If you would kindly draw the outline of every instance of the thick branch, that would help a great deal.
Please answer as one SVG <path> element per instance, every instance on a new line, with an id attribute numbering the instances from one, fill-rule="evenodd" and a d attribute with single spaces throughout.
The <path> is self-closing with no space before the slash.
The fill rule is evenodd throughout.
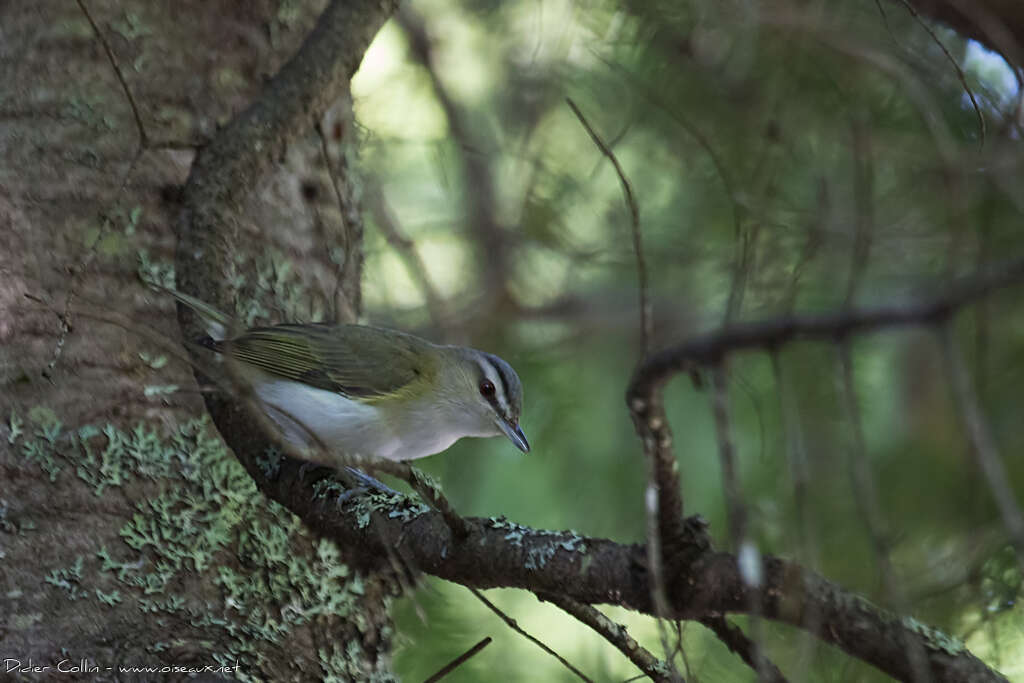
<path id="1" fill-rule="evenodd" d="M 469 536 L 459 543 L 440 513 L 393 503 L 374 514 L 373 524 L 359 523 L 359 500 L 349 501 L 341 508 L 327 500 L 315 498 L 297 476 L 295 468 L 285 469 L 280 479 L 260 484 L 266 494 L 288 506 L 315 533 L 334 539 L 341 548 L 357 548 L 363 557 L 383 557 L 389 552 L 396 552 L 409 564 L 435 576 L 475 588 L 513 587 L 545 595 L 558 595 L 585 604 L 614 604 L 649 614 L 654 614 L 644 546 L 619 544 L 609 540 L 527 528 L 503 520 L 466 518 Z M 798 566 L 774 557 L 764 558 L 765 580 L 761 589 L 753 593 L 741 577 L 734 554 L 707 552 L 683 571 L 667 574 L 670 619 L 700 619 L 710 614 L 732 612 L 747 613 L 752 602 L 764 617 L 804 629 L 811 623 L 817 636 L 897 678 L 910 680 L 912 671 L 906 655 L 906 642 L 915 643 L 925 651 L 932 681 L 1004 681 L 968 652 L 958 642 L 911 619 L 900 618 Z"/>

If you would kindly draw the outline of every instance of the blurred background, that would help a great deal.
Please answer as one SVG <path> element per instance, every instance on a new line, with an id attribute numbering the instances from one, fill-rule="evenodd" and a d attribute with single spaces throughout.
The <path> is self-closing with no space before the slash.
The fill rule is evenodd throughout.
<path id="1" fill-rule="evenodd" d="M 497 353 L 513 363 L 526 385 L 523 424 L 534 450 L 525 457 L 503 440 L 464 440 L 445 453 L 416 463 L 437 477 L 459 512 L 632 542 L 644 538 L 644 461 L 624 401 L 625 386 L 640 356 L 637 274 L 628 213 L 617 174 L 565 102 L 570 97 L 620 160 L 638 201 L 656 349 L 733 321 L 897 303 L 940 292 L 943 284 L 1023 253 L 1019 83 L 1001 57 L 895 2 L 661 3 L 418 0 L 387 25 L 368 52 L 353 87 L 367 219 L 363 320 L 412 330 L 438 341 L 468 344 Z M 875 506 L 862 504 L 848 466 L 859 441 L 845 401 L 838 345 L 793 342 L 777 354 L 781 393 L 769 353 L 749 352 L 730 356 L 730 405 L 751 534 L 763 552 L 799 560 L 851 590 L 963 638 L 973 652 L 1014 680 L 1024 680 L 1024 616 L 1017 603 L 1022 577 L 987 485 L 973 463 L 933 329 L 902 329 L 855 337 L 849 350 Z M 421 680 L 487 635 L 495 641 L 447 680 L 576 680 L 569 671 L 511 630 L 462 587 L 430 578 L 396 610 L 400 640 L 395 666 L 403 680 Z M 954 329 L 1016 492 L 1024 489 L 1019 387 L 1024 376 L 1024 317 L 1012 288 L 960 312 Z M 667 386 L 668 415 L 676 437 L 686 512 L 706 517 L 719 547 L 730 547 L 709 394 L 682 375 Z M 523 627 L 599 680 L 626 680 L 637 672 L 617 651 L 550 605 L 517 591 L 490 591 L 488 595 Z M 879 681 L 884 677 L 785 626 L 764 625 L 767 654 L 796 680 Z M 746 681 L 753 675 L 696 623 L 683 629 L 686 680 Z M 653 651 L 661 653 L 653 621 L 618 609 L 608 611 Z"/>

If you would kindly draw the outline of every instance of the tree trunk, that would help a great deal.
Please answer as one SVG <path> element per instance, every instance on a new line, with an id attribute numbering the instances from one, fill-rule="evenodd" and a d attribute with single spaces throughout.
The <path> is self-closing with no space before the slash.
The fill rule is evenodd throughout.
<path id="1" fill-rule="evenodd" d="M 214 667 L 210 674 L 263 680 L 390 678 L 390 579 L 351 573 L 333 543 L 312 538 L 288 511 L 264 499 L 205 418 L 199 392 L 183 356 L 171 301 L 143 285 L 143 278 L 170 283 L 181 192 L 196 151 L 253 98 L 309 33 L 323 5 L 279 9 L 276 3 L 83 2 L 5 3 L 0 7 L 0 148 L 0 414 L 0 652 L 4 673 L 57 673 L 60 668 L 99 667 L 99 680 L 184 678 L 187 671 L 159 667 Z M 250 295 L 272 292 L 277 300 L 304 302 L 289 318 L 351 316 L 358 307 L 360 256 L 358 217 L 340 215 L 324 160 L 327 144 L 315 136 L 290 144 L 278 169 L 261 180 L 235 227 L 240 233 L 230 277 Z M 330 136 L 331 155 L 347 129 L 341 118 Z M 118 673 L 121 667 L 157 667 L 157 671 Z M 280 311 L 250 311 L 250 317 L 274 318 Z M 337 179 L 344 197 L 348 183 L 342 172 Z"/>

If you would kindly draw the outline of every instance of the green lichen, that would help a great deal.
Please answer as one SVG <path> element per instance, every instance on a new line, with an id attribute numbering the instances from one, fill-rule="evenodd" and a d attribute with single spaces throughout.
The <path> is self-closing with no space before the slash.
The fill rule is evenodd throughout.
<path id="1" fill-rule="evenodd" d="M 272 249 L 257 256 L 254 264 L 248 261 L 228 263 L 228 278 L 232 290 L 250 292 L 256 296 L 240 297 L 236 302 L 237 317 L 247 326 L 252 326 L 261 321 L 322 321 L 326 315 L 323 301 L 311 292 L 288 257 L 277 250 Z M 255 277 L 246 277 L 238 267 L 243 265 L 248 269 L 255 265 Z M 261 304 L 262 299 L 276 302 L 275 308 L 271 310 Z"/>
<path id="2" fill-rule="evenodd" d="M 112 29 L 126 40 L 131 41 L 135 39 L 152 35 L 154 30 L 143 22 L 139 15 L 134 12 L 129 11 L 124 13 L 123 18 L 113 20 L 110 24 Z"/>
<path id="3" fill-rule="evenodd" d="M 43 618 L 43 613 L 35 612 L 37 613 L 17 614 L 10 615 L 9 623 L 12 630 L 17 631 L 22 631 L 30 629 L 37 624 L 42 622 Z"/>
<path id="4" fill-rule="evenodd" d="M 387 511 L 387 516 L 392 519 L 398 519 L 404 523 L 407 523 L 421 516 L 430 512 L 431 508 L 408 497 L 399 495 L 386 495 L 382 504 Z"/>
<path id="5" fill-rule="evenodd" d="M 100 429 L 92 425 L 81 426 L 71 438 L 76 448 L 71 459 L 76 468 L 77 476 L 92 487 L 96 496 L 101 496 L 107 487 L 119 487 L 139 476 L 155 479 L 170 477 L 187 432 L 195 432 L 198 426 L 195 422 L 185 425 L 170 444 L 164 444 L 156 432 L 141 424 L 126 433 L 109 423 Z M 106 443 L 98 440 L 102 436 Z"/>
<path id="6" fill-rule="evenodd" d="M 43 580 L 74 600 L 88 599 L 112 608 L 129 604 L 158 620 L 174 618 L 210 632 L 209 646 L 213 659 L 227 666 L 242 662 L 240 680 L 258 680 L 265 644 L 282 644 L 297 627 L 345 619 L 363 631 L 370 626 L 358 605 L 366 589 L 362 579 L 352 574 L 331 541 L 311 539 L 299 520 L 282 507 L 263 498 L 244 469 L 228 451 L 204 419 L 189 421 L 167 434 L 141 424 L 127 431 L 109 424 L 65 430 L 51 410 L 40 407 L 29 414 L 35 428 L 30 439 L 19 433 L 19 443 L 35 443 L 31 461 L 67 462 L 98 497 L 113 487 L 153 481 L 157 490 L 135 501 L 133 513 L 120 530 L 123 547 L 102 547 L 88 558 L 79 556 L 71 566 L 54 568 Z M 351 671 L 363 672 L 361 645 L 355 640 L 356 656 L 343 649 L 322 662 L 324 679 L 351 680 Z M 213 583 L 220 588 L 220 599 L 212 601 L 181 593 L 178 587 L 199 573 L 214 573 Z M 0 523 L 9 531 L 6 502 L 0 501 Z M 373 680 L 372 668 L 359 679 Z M 11 423 L 21 423 L 13 412 Z"/>
<path id="7" fill-rule="evenodd" d="M 140 220 L 142 213 L 142 209 L 141 205 L 136 205 L 123 214 L 124 233 L 129 236 L 134 235 Z"/>
<path id="8" fill-rule="evenodd" d="M 656 664 L 653 667 L 652 673 L 657 674 L 659 678 L 671 680 L 676 677 L 678 677 L 678 674 L 670 664 L 663 660 L 658 660 Z"/>
<path id="9" fill-rule="evenodd" d="M 29 420 L 37 425 L 32 433 L 32 437 L 22 439 L 21 455 L 29 462 L 35 463 L 48 475 L 51 482 L 55 481 L 63 467 L 57 461 L 58 454 L 57 443 L 61 436 L 62 425 L 51 409 L 41 406 L 35 406 L 29 413 Z"/>
<path id="10" fill-rule="evenodd" d="M 103 113 L 107 105 L 103 98 L 95 95 L 88 95 L 84 96 L 72 96 L 62 107 L 60 112 L 62 117 L 81 123 L 95 131 L 102 132 L 111 131 L 115 129 L 114 123 L 110 117 Z"/>
<path id="11" fill-rule="evenodd" d="M 150 283 L 169 288 L 173 288 L 175 284 L 175 272 L 173 264 L 169 261 L 155 260 L 151 260 L 147 249 L 140 249 L 137 253 L 137 274 L 141 281 L 145 283 Z"/>
<path id="12" fill-rule="evenodd" d="M 275 480 L 279 477 L 283 455 L 277 447 L 273 446 L 268 446 L 263 453 L 259 454 L 256 459 L 257 464 L 266 478 L 270 480 Z"/>
<path id="13" fill-rule="evenodd" d="M 357 643 L 351 642 L 343 648 L 336 644 L 332 643 L 318 650 L 318 657 L 322 667 L 331 673 L 323 678 L 325 683 L 347 683 L 351 681 L 359 681 L 367 683 L 396 683 L 398 679 L 393 674 L 374 670 L 371 663 L 366 660 Z"/>
<path id="14" fill-rule="evenodd" d="M 903 617 L 901 623 L 904 628 L 921 636 L 926 647 L 932 650 L 941 651 L 952 656 L 956 656 L 966 651 L 966 645 L 957 638 L 934 628 L 930 627 L 911 617 Z"/>
<path id="15" fill-rule="evenodd" d="M 116 589 L 110 593 L 106 593 L 98 588 L 97 587 L 94 591 L 97 598 L 101 603 L 110 606 L 114 606 L 122 602 L 121 592 Z"/>
<path id="16" fill-rule="evenodd" d="M 88 596 L 88 592 L 81 587 L 83 563 L 83 557 L 79 555 L 71 566 L 52 570 L 44 579 L 45 582 L 65 591 L 71 600 L 76 600 Z"/>
<path id="17" fill-rule="evenodd" d="M 9 533 L 13 533 L 16 528 L 13 522 L 7 518 L 9 507 L 8 502 L 4 499 L 0 499 L 0 530 Z"/>
<path id="18" fill-rule="evenodd" d="M 524 567 L 532 570 L 543 568 L 555 555 L 559 550 L 583 554 L 585 563 L 587 549 L 583 537 L 573 530 L 564 531 L 534 530 L 510 521 L 503 517 L 493 517 L 488 520 L 490 527 L 505 532 L 504 539 L 509 541 L 514 545 L 525 549 Z"/>
<path id="19" fill-rule="evenodd" d="M 171 395 L 179 390 L 179 386 L 174 384 L 168 385 L 148 385 L 144 387 L 144 396 L 148 398 L 153 397 L 165 397 Z"/>
<path id="20" fill-rule="evenodd" d="M 12 408 L 8 424 L 9 428 L 8 440 L 7 440 L 9 445 L 14 445 L 18 439 L 20 435 L 24 433 L 22 428 L 24 423 Z"/>
<path id="21" fill-rule="evenodd" d="M 155 355 L 150 354 L 144 351 L 138 353 L 140 359 L 150 368 L 156 370 L 162 369 L 168 362 L 167 356 L 163 354 Z"/>
<path id="22" fill-rule="evenodd" d="M 314 483 L 313 488 L 314 498 L 336 499 L 342 496 L 346 491 L 345 486 L 339 482 L 331 478 L 326 478 L 318 480 Z"/>

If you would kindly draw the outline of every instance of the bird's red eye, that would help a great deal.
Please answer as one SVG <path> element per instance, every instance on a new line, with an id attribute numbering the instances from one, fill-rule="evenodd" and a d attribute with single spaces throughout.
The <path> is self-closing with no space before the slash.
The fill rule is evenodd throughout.
<path id="1" fill-rule="evenodd" d="M 479 389 L 481 394 L 486 397 L 493 397 L 495 393 L 495 386 L 489 379 L 485 379 L 480 382 Z"/>

